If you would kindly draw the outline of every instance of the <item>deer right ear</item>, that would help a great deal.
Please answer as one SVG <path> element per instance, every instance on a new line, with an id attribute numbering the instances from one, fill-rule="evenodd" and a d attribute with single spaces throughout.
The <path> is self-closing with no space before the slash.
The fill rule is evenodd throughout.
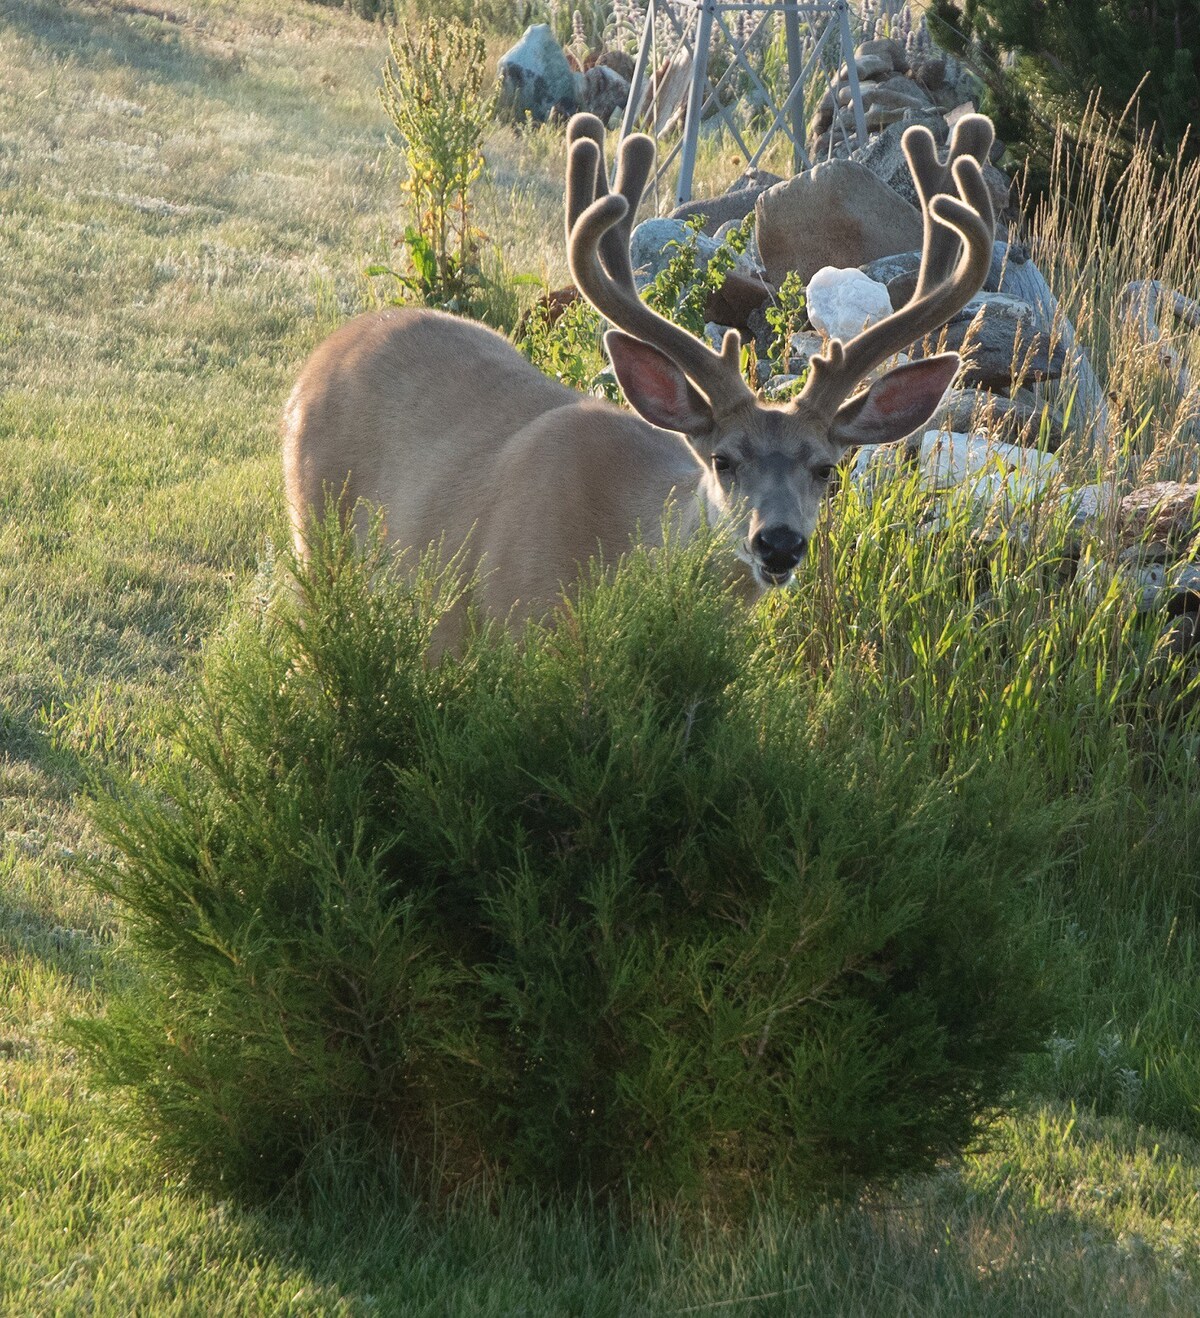
<path id="1" fill-rule="evenodd" d="M 604 337 L 604 345 L 624 395 L 634 409 L 652 425 L 694 437 L 706 434 L 713 428 L 713 414 L 710 405 L 688 380 L 680 368 L 660 350 L 641 340 L 616 330 L 609 330 Z"/>
<path id="2" fill-rule="evenodd" d="M 957 353 L 944 353 L 904 364 L 893 369 L 873 382 L 868 389 L 842 405 L 835 415 L 830 431 L 830 440 L 845 447 L 883 444 L 904 438 L 932 416 L 961 364 Z"/>

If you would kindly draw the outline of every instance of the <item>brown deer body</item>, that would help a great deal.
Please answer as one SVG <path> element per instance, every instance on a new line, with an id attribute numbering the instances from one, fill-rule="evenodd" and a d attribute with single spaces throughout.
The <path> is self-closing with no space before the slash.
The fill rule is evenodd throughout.
<path id="1" fill-rule="evenodd" d="M 628 247 L 630 230 L 655 154 L 649 138 L 631 137 L 623 143 L 614 193 L 607 193 L 600 121 L 582 114 L 571 121 L 567 197 L 568 252 L 579 291 L 613 324 L 604 341 L 622 389 L 639 416 L 542 377 L 506 340 L 483 326 L 430 310 L 402 309 L 357 317 L 319 346 L 302 371 L 284 413 L 284 477 L 297 551 L 305 554 L 305 529 L 332 496 L 361 520 L 370 507 L 381 507 L 388 541 L 418 551 L 438 542 L 450 553 L 465 545 L 464 570 L 479 572 L 484 607 L 505 620 L 546 612 L 593 554 L 616 558 L 639 536 L 651 544 L 661 534 L 666 508 L 683 535 L 707 517 L 730 527 L 751 590 L 785 583 L 804 556 L 833 467 L 851 447 L 899 439 L 928 419 L 959 366 L 955 354 L 936 355 L 894 369 L 851 399 L 853 389 L 885 360 L 946 322 L 981 286 L 991 258 L 993 214 L 978 165 L 991 144 L 991 124 L 977 115 L 960 121 L 944 165 L 926 129 L 910 129 L 904 144 L 923 204 L 926 234 L 920 278 L 911 303 L 814 361 L 804 391 L 790 403 L 770 406 L 759 400 L 740 377 L 737 335 L 730 331 L 720 353 L 653 313 L 635 294 Z"/>

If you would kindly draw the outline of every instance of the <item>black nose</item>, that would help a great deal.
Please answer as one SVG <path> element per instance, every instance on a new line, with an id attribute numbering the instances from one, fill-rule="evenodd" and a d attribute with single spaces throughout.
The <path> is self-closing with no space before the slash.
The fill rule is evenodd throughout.
<path id="1" fill-rule="evenodd" d="M 781 575 L 790 572 L 804 556 L 807 546 L 807 539 L 786 526 L 776 526 L 763 529 L 752 538 L 751 547 L 758 560 L 768 572 Z"/>

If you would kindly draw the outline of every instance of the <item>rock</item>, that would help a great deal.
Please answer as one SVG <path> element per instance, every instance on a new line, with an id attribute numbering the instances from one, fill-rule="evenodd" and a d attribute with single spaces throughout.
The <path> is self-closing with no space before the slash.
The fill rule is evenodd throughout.
<path id="1" fill-rule="evenodd" d="M 1062 373 L 1066 358 L 1063 348 L 1037 329 L 1037 314 L 1031 306 L 1003 294 L 982 293 L 969 301 L 951 320 L 945 329 L 945 351 L 960 351 L 964 358 L 963 384 L 1002 390 L 1029 380 L 1057 379 Z M 935 344 L 941 335 L 930 335 L 930 342 Z"/>
<path id="2" fill-rule="evenodd" d="M 923 124 L 931 130 L 939 146 L 945 146 L 948 140 L 949 131 L 942 116 L 935 111 L 928 110 L 899 116 L 897 121 L 888 125 L 865 145 L 856 149 L 850 158 L 869 170 L 872 174 L 915 207 L 919 207 L 918 195 L 901 144 L 902 136 L 910 125 Z"/>
<path id="3" fill-rule="evenodd" d="M 784 177 L 752 165 L 746 169 L 739 178 L 735 180 L 726 189 L 726 193 L 734 193 L 749 189 L 764 189 L 785 181 Z"/>
<path id="4" fill-rule="evenodd" d="M 762 271 L 743 255 L 738 255 L 736 264 L 728 273 L 721 288 L 711 295 L 706 306 L 706 319 L 751 333 L 749 322 L 751 314 L 775 294 L 775 290 L 763 277 Z M 636 287 L 643 291 L 678 253 L 673 243 L 684 244 L 692 238 L 692 231 L 681 221 L 668 218 L 646 220 L 634 229 L 629 246 Z M 697 266 L 703 270 L 724 244 L 701 233 L 695 236 Z"/>
<path id="5" fill-rule="evenodd" d="M 691 231 L 682 221 L 670 218 L 651 218 L 637 225 L 632 232 L 630 243 L 630 256 L 637 288 L 642 291 L 660 274 L 677 254 L 677 249 L 670 244 L 684 244 L 691 239 Z M 701 234 L 695 237 L 697 260 L 701 267 L 705 267 L 720 245 L 713 239 Z"/>
<path id="6" fill-rule="evenodd" d="M 757 245 L 754 231 L 752 225 L 746 235 L 746 243 L 743 255 L 743 260 L 748 267 L 758 271 L 764 271 Z M 718 242 L 725 243 L 734 231 L 740 231 L 742 227 L 742 221 L 729 221 L 724 224 L 712 235 Z"/>
<path id="7" fill-rule="evenodd" d="M 917 58 L 912 64 L 910 70 L 912 78 L 920 83 L 931 92 L 937 92 L 944 86 L 946 78 L 946 59 L 939 55 L 931 55 Z"/>
<path id="8" fill-rule="evenodd" d="M 1059 476 L 1058 460 L 1048 454 L 995 441 L 986 435 L 927 430 L 907 455 L 904 444 L 861 449 L 851 469 L 851 479 L 862 482 L 869 493 L 880 481 L 897 472 L 908 473 L 916 462 L 923 486 L 930 491 L 960 487 L 975 504 L 1009 513 L 1038 499 Z"/>
<path id="9" fill-rule="evenodd" d="M 895 71 L 895 66 L 892 60 L 888 55 L 880 54 L 870 54 L 854 60 L 858 79 L 862 82 L 883 77 Z M 849 74 L 847 65 L 843 64 L 839 70 L 838 81 L 848 81 Z"/>
<path id="10" fill-rule="evenodd" d="M 763 307 L 767 301 L 774 297 L 776 290 L 757 272 L 736 267 L 728 272 L 720 288 L 710 295 L 706 305 L 706 316 L 711 320 L 734 327 L 750 335 L 750 318 L 753 312 Z"/>
<path id="11" fill-rule="evenodd" d="M 834 160 L 822 163 L 763 193 L 755 204 L 757 242 L 769 282 L 779 287 L 788 271 L 795 270 L 805 284 L 822 266 L 859 266 L 883 256 L 920 247 L 924 227 L 919 212 L 862 165 L 852 161 Z"/>
<path id="12" fill-rule="evenodd" d="M 615 72 L 628 84 L 632 83 L 635 70 L 635 62 L 632 56 L 623 51 L 617 50 L 605 50 L 598 56 L 595 66 L 609 68 Z"/>
<path id="13" fill-rule="evenodd" d="M 826 266 L 816 272 L 809 281 L 806 290 L 806 305 L 810 322 L 821 334 L 847 342 L 859 333 L 867 324 L 877 322 L 891 313 L 892 309 L 886 286 L 869 278 L 856 268 L 846 269 Z"/>
<path id="14" fill-rule="evenodd" d="M 868 277 L 887 286 L 893 307 L 898 308 L 910 300 L 915 289 L 921 256 L 919 250 L 890 256 L 866 264 L 861 268 Z M 992 260 L 982 292 L 1001 292 L 1003 278 L 1015 260 L 1023 261 L 1028 258 L 1023 249 L 997 240 L 994 244 Z"/>
<path id="15" fill-rule="evenodd" d="M 774 184 L 764 184 L 760 186 L 747 188 L 734 192 L 728 192 L 717 197 L 690 201 L 672 211 L 668 219 L 681 220 L 697 215 L 704 215 L 705 221 L 701 231 L 707 235 L 713 235 L 728 222 L 739 222 L 754 209 L 757 199 Z"/>
<path id="16" fill-rule="evenodd" d="M 1137 592 L 1137 608 L 1144 613 L 1164 605 L 1169 616 L 1194 616 L 1200 605 L 1200 567 L 1190 563 L 1132 562 L 1126 566 Z"/>
<path id="17" fill-rule="evenodd" d="M 1121 544 L 1137 546 L 1142 557 L 1159 561 L 1188 554 L 1200 532 L 1200 484 L 1160 481 L 1133 491 L 1120 500 L 1118 516 Z"/>
<path id="18" fill-rule="evenodd" d="M 584 85 L 581 100 L 581 108 L 596 115 L 607 127 L 615 114 L 623 111 L 630 93 L 629 83 L 610 67 L 596 64 L 583 75 Z"/>
<path id="19" fill-rule="evenodd" d="M 770 401 L 781 401 L 791 396 L 800 382 L 800 373 L 789 373 L 772 375 L 762 387 L 763 396 Z"/>
<path id="20" fill-rule="evenodd" d="M 654 114 L 654 128 L 646 130 L 659 137 L 670 128 L 682 122 L 691 81 L 692 59 L 687 47 L 681 44 L 672 57 L 663 61 L 643 93 L 641 111 Z"/>
<path id="21" fill-rule="evenodd" d="M 1081 532 L 1100 519 L 1110 516 L 1117 506 L 1116 490 L 1111 480 L 1064 491 L 1060 503 L 1070 511 L 1073 531 Z"/>
<path id="22" fill-rule="evenodd" d="M 871 57 L 880 57 L 887 60 L 892 69 L 903 73 L 909 69 L 909 61 L 902 43 L 892 38 L 879 38 L 861 43 L 855 51 L 856 68 L 864 60 Z"/>
<path id="23" fill-rule="evenodd" d="M 995 214 L 999 218 L 1009 213 L 1012 188 L 1012 181 L 1008 174 L 989 161 L 984 162 L 982 166 L 982 175 L 990 193 Z"/>
<path id="24" fill-rule="evenodd" d="M 910 79 L 898 76 L 881 83 L 870 84 L 861 88 L 863 108 L 868 112 L 875 109 L 901 110 L 910 109 L 916 111 L 928 110 L 933 103 L 927 93 Z M 838 91 L 838 102 L 841 107 L 851 104 L 851 91 L 847 86 Z"/>
<path id="25" fill-rule="evenodd" d="M 1043 416 L 1047 409 L 978 389 L 950 389 L 927 425 L 948 431 L 969 433 L 982 430 L 995 439 L 1028 447 L 1038 444 L 1042 434 Z M 1047 420 L 1045 451 L 1053 453 L 1062 445 L 1063 431 L 1052 415 Z"/>
<path id="26" fill-rule="evenodd" d="M 554 107 L 578 106 L 580 76 L 573 73 L 564 54 L 547 23 L 528 27 L 519 42 L 500 58 L 498 71 L 501 82 L 501 102 L 519 117 L 527 113 L 540 122 L 547 121 Z"/>
<path id="27" fill-rule="evenodd" d="M 823 352 L 825 348 L 825 340 L 818 334 L 806 332 L 799 332 L 792 335 L 789 345 L 789 353 L 786 365 L 789 372 L 799 373 L 805 370 L 812 358 Z"/>

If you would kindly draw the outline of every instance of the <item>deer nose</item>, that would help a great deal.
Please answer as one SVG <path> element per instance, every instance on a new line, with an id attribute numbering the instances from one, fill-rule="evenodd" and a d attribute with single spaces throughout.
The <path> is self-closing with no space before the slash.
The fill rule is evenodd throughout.
<path id="1" fill-rule="evenodd" d="M 793 570 L 803 557 L 807 548 L 807 538 L 786 526 L 775 526 L 760 530 L 752 539 L 751 548 L 760 563 L 770 574 L 783 575 Z"/>

